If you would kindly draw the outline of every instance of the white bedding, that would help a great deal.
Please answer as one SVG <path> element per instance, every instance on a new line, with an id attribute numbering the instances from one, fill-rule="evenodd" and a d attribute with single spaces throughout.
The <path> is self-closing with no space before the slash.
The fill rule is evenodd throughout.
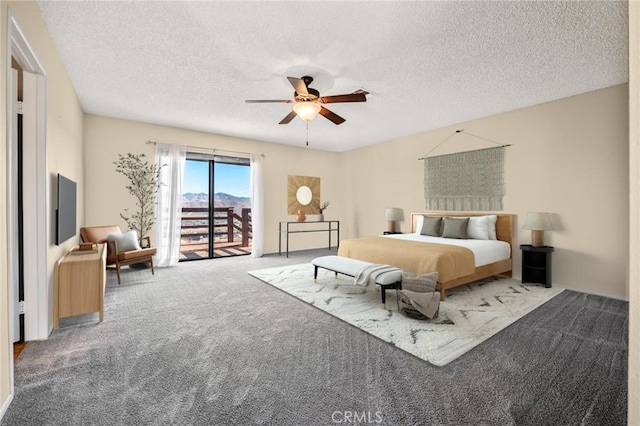
<path id="1" fill-rule="evenodd" d="M 510 258 L 511 252 L 510 244 L 506 242 L 498 240 L 455 239 L 413 234 L 390 234 L 383 237 L 415 241 L 420 241 L 429 243 L 446 244 L 466 247 L 474 253 L 475 262 L 475 266 L 478 267 Z"/>

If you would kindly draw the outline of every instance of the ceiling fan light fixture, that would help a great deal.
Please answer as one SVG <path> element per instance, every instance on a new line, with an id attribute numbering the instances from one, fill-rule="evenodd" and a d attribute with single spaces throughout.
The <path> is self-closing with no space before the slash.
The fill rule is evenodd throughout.
<path id="1" fill-rule="evenodd" d="M 293 107 L 294 112 L 302 119 L 307 122 L 313 120 L 317 116 L 321 109 L 321 104 L 320 106 L 317 102 L 304 101 L 300 102 L 297 102 Z"/>

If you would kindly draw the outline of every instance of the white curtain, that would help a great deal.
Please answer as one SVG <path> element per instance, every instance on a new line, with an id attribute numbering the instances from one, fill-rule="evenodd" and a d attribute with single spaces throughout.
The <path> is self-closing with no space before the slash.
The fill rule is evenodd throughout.
<path id="1" fill-rule="evenodd" d="M 154 259 L 154 265 L 161 267 L 172 266 L 177 264 L 179 260 L 180 241 L 181 237 L 182 193 L 183 181 L 186 158 L 186 147 L 181 145 L 173 145 L 156 143 L 156 165 L 161 168 L 159 179 L 160 184 L 157 196 L 156 213 L 156 220 L 154 228 L 154 240 L 158 251 Z"/>
<path id="2" fill-rule="evenodd" d="M 264 214 L 263 206 L 264 204 L 262 171 L 263 167 L 263 159 L 261 154 L 250 154 L 251 193 L 252 233 L 252 251 L 251 255 L 254 257 L 259 257 L 263 256 Z"/>

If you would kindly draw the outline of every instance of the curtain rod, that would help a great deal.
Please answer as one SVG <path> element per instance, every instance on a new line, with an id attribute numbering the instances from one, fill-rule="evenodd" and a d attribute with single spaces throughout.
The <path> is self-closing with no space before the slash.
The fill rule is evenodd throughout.
<path id="1" fill-rule="evenodd" d="M 448 140 L 456 134 L 464 132 L 464 129 L 457 129 L 459 130 L 455 130 L 455 132 L 450 135 L 437 145 L 430 151 L 422 157 L 417 160 L 422 160 L 427 159 L 429 155 Z M 502 147 L 508 147 L 512 145 L 510 144 L 502 144 L 489 139 L 466 132 L 469 135 L 489 142 Z M 443 154 L 446 155 L 450 155 L 448 154 Z"/>
<path id="2" fill-rule="evenodd" d="M 214 152 L 224 152 L 238 154 L 243 154 L 250 155 L 255 153 L 247 152 L 230 150 L 222 149 L 210 148 L 212 147 L 191 146 L 187 145 L 186 148 L 206 150 Z M 144 143 L 147 144 L 151 144 L 155 145 L 158 143 L 155 141 L 148 140 Z M 267 156 L 263 153 L 258 153 L 258 155 L 261 155 L 264 159 Z"/>

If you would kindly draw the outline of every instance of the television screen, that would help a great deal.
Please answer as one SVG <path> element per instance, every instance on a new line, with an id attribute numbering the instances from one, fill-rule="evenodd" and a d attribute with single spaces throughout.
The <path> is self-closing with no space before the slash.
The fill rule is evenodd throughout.
<path id="1" fill-rule="evenodd" d="M 58 194 L 56 216 L 56 244 L 59 245 L 70 238 L 76 236 L 76 182 L 58 174 Z"/>

